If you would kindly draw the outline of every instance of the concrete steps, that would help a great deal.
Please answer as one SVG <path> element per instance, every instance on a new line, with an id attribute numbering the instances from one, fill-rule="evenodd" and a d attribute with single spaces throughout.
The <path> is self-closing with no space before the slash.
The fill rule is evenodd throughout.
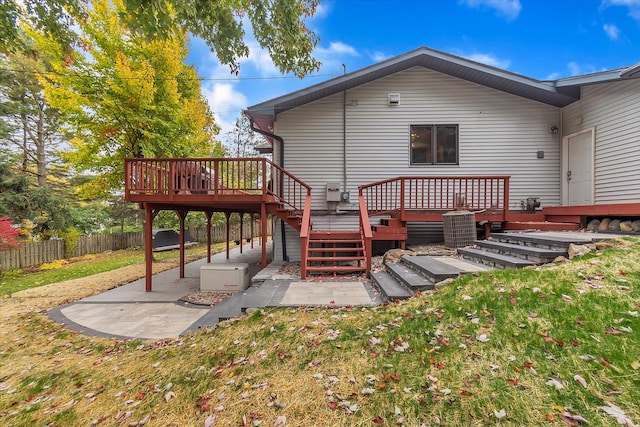
<path id="1" fill-rule="evenodd" d="M 385 271 L 372 272 L 370 276 L 374 284 L 387 300 L 394 300 L 407 299 L 418 291 L 425 291 L 434 289 L 437 283 L 450 278 L 455 278 L 462 274 L 467 274 L 490 269 L 489 267 L 467 260 L 449 256 L 436 256 L 417 255 L 413 256 L 403 256 L 398 263 L 385 263 Z"/>
<path id="2" fill-rule="evenodd" d="M 398 264 L 385 264 L 386 272 L 371 273 L 371 277 L 375 285 L 388 300 L 406 299 L 418 291 L 433 289 L 436 283 L 462 275 L 494 269 L 520 268 L 549 263 L 560 256 L 568 257 L 568 249 L 571 244 L 585 245 L 604 238 L 603 237 L 581 233 L 557 233 L 516 232 L 512 233 L 493 233 L 490 239 L 476 241 L 473 246 L 457 249 L 458 256 L 403 256 Z"/>
<path id="3" fill-rule="evenodd" d="M 201 327 L 216 325 L 218 322 L 241 316 L 249 308 L 260 308 L 269 307 L 271 302 L 282 289 L 276 284 L 271 284 L 268 286 L 251 286 L 244 290 L 238 292 L 230 298 L 223 301 L 212 309 L 191 326 L 188 330 L 184 331 L 183 334 L 197 331 Z"/>

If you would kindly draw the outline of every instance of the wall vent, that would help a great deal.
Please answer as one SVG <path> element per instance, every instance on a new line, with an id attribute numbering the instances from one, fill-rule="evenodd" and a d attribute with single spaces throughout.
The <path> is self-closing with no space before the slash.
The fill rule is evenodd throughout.
<path id="1" fill-rule="evenodd" d="M 395 106 L 400 104 L 400 93 L 388 93 L 388 100 L 387 104 L 391 106 Z"/>

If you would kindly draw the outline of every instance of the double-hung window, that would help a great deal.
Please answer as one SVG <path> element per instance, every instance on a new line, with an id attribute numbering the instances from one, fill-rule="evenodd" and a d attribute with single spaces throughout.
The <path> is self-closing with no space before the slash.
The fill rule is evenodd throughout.
<path id="1" fill-rule="evenodd" d="M 410 125 L 410 153 L 411 157 L 410 161 L 411 165 L 457 165 L 459 161 L 458 154 L 458 125 Z"/>

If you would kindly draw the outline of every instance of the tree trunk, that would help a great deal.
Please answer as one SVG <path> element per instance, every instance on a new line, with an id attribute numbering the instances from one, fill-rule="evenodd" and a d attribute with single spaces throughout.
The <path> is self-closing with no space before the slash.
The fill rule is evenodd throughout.
<path id="1" fill-rule="evenodd" d="M 38 187 L 43 188 L 47 188 L 47 175 L 45 154 L 46 134 L 45 136 L 44 126 L 45 114 L 41 105 L 38 111 L 38 116 L 36 142 L 36 153 L 37 173 Z"/>
<path id="2" fill-rule="evenodd" d="M 21 150 L 22 150 L 22 156 L 21 173 L 26 175 L 28 166 L 28 139 L 27 120 L 26 113 L 21 113 L 21 118 L 23 134 Z"/>

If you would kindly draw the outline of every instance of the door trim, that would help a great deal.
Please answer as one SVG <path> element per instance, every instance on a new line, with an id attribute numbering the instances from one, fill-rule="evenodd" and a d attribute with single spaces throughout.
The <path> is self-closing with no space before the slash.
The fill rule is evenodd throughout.
<path id="1" fill-rule="evenodd" d="M 568 147 L 569 139 L 585 134 L 590 133 L 591 137 L 590 147 L 592 179 L 591 180 L 591 196 L 592 204 L 595 204 L 595 144 L 596 128 L 592 126 L 591 128 L 570 134 L 563 137 L 562 142 L 562 159 L 561 182 L 562 202 L 563 206 L 569 205 L 569 191 L 567 179 L 566 179 L 569 166 Z"/>

